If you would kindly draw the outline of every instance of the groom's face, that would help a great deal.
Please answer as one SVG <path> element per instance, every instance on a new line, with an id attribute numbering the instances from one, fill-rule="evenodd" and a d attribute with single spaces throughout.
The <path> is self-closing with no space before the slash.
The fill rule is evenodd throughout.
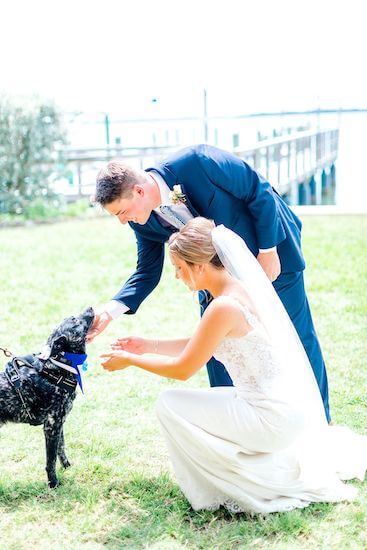
<path id="1" fill-rule="evenodd" d="M 120 223 L 125 224 L 131 221 L 142 225 L 146 223 L 150 216 L 153 208 L 151 207 L 149 197 L 146 193 L 144 186 L 137 185 L 132 189 L 132 193 L 128 197 L 115 199 L 114 201 L 105 205 L 105 209 L 112 215 L 116 216 L 120 222 Z"/>

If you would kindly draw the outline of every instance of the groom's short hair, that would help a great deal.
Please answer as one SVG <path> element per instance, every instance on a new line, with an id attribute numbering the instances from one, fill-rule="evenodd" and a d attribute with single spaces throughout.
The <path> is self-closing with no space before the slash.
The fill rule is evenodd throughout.
<path id="1" fill-rule="evenodd" d="M 107 165 L 100 170 L 97 176 L 96 185 L 96 190 L 94 200 L 103 206 L 110 203 L 119 198 L 129 198 L 132 194 L 132 190 L 135 185 L 143 183 L 143 179 L 140 171 L 120 161 L 110 161 Z"/>

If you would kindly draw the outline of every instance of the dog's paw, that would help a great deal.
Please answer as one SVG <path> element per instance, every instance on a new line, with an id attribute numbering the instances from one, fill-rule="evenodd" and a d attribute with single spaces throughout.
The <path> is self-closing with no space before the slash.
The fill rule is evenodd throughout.
<path id="1" fill-rule="evenodd" d="M 59 482 L 57 478 L 52 478 L 54 479 L 50 479 L 48 483 L 49 488 L 53 489 L 59 486 Z"/>
<path id="2" fill-rule="evenodd" d="M 71 462 L 70 464 L 69 460 L 66 459 L 66 460 L 61 461 L 61 463 L 64 469 L 66 469 L 70 467 L 71 466 Z"/>

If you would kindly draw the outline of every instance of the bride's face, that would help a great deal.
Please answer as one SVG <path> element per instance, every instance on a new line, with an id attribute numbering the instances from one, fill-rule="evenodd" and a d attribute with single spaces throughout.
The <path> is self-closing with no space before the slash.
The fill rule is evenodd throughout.
<path id="1" fill-rule="evenodd" d="M 175 255 L 170 253 L 170 258 L 173 265 L 175 269 L 175 273 L 176 279 L 182 280 L 185 285 L 191 290 L 201 290 L 198 287 L 198 280 L 199 266 L 195 265 L 190 265 Z"/>

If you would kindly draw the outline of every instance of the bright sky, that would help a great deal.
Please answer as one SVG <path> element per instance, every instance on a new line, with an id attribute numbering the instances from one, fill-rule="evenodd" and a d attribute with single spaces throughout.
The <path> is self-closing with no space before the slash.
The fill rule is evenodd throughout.
<path id="1" fill-rule="evenodd" d="M 209 115 L 238 114 L 263 110 L 302 108 L 321 106 L 367 106 L 366 52 L 367 44 L 365 1 L 349 0 L 58 0 L 1 0 L 0 62 L 1 66 L 0 92 L 24 94 L 34 93 L 54 98 L 64 110 L 105 111 L 127 117 L 196 115 L 202 114 L 202 89 L 207 88 Z"/>

